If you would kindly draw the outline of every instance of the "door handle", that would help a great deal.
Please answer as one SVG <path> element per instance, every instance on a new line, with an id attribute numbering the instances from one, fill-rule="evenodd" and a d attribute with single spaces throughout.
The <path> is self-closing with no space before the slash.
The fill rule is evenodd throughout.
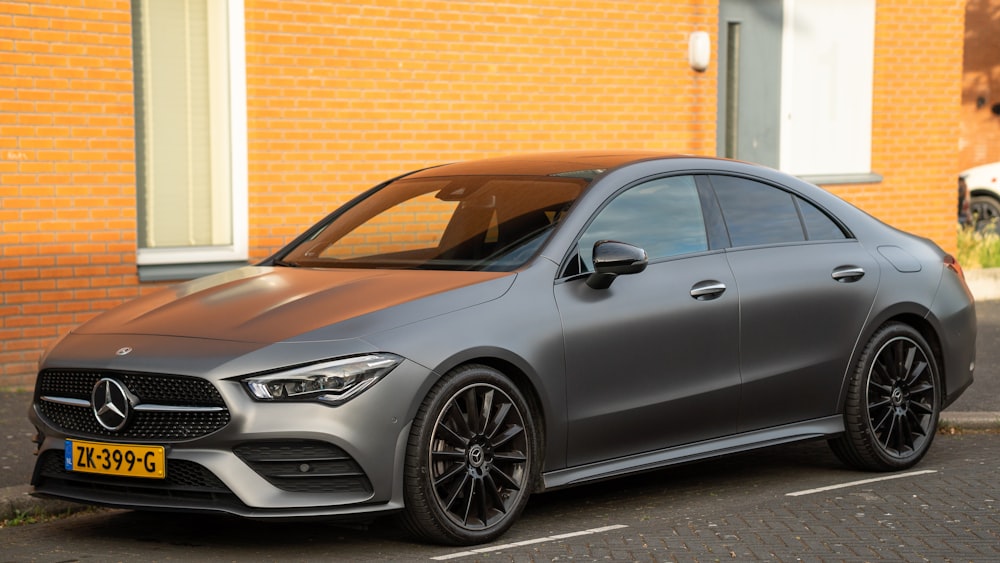
<path id="1" fill-rule="evenodd" d="M 727 288 L 725 284 L 721 282 L 712 280 L 697 283 L 691 289 L 690 294 L 694 299 L 704 301 L 714 299 L 722 295 L 722 294 Z"/>
<path id="2" fill-rule="evenodd" d="M 857 281 L 865 275 L 865 271 L 862 267 L 850 266 L 842 266 L 833 270 L 832 274 L 832 278 L 837 281 L 843 283 L 849 283 Z"/>

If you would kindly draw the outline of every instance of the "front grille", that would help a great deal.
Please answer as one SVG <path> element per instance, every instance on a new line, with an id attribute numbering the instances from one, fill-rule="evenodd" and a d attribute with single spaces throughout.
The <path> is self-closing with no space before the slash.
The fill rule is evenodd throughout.
<path id="1" fill-rule="evenodd" d="M 166 479 L 156 479 L 121 477 L 67 471 L 64 466 L 63 453 L 57 450 L 49 450 L 41 454 L 37 464 L 34 485 L 39 492 L 54 494 L 70 497 L 101 498 L 104 504 L 121 505 L 142 505 L 146 502 L 165 504 L 178 503 L 197 506 L 202 505 L 206 508 L 245 506 L 225 484 L 206 468 L 194 462 L 183 460 L 168 460 Z"/>
<path id="2" fill-rule="evenodd" d="M 282 442 L 253 442 L 240 445 L 234 448 L 234 453 L 256 472 L 276 487 L 289 492 L 328 493 L 353 493 L 372 494 L 372 485 L 355 460 L 343 450 L 328 443 L 316 441 L 286 441 Z"/>
<path id="3" fill-rule="evenodd" d="M 229 420 L 229 413 L 225 411 L 207 413 L 203 412 L 135 412 L 130 426 L 118 431 L 108 430 L 98 424 L 90 407 L 83 407 L 40 401 L 39 406 L 40 413 L 51 424 L 68 434 L 86 437 L 112 437 L 143 441 L 176 442 L 197 438 L 211 433 L 225 426 Z"/>
<path id="4" fill-rule="evenodd" d="M 221 396 L 216 388 L 208 381 L 200 378 L 176 375 L 90 370 L 86 371 L 68 370 L 44 370 L 39 375 L 38 387 L 40 394 L 67 396 L 89 400 L 93 388 L 98 380 L 104 377 L 112 377 L 122 382 L 134 393 L 146 402 L 198 406 L 220 406 L 224 404 Z"/>
<path id="5" fill-rule="evenodd" d="M 51 425 L 64 433 L 84 437 L 106 438 L 111 437 L 139 441 L 178 442 L 205 436 L 226 426 L 231 417 L 218 390 L 207 380 L 186 376 L 124 372 L 60 370 L 45 370 L 39 374 L 37 403 L 40 415 Z M 97 381 L 104 377 L 112 378 L 122 383 L 139 401 L 128 423 L 119 430 L 108 430 L 99 424 L 90 405 L 91 394 Z M 156 405 L 156 410 L 141 410 L 143 406 Z"/>

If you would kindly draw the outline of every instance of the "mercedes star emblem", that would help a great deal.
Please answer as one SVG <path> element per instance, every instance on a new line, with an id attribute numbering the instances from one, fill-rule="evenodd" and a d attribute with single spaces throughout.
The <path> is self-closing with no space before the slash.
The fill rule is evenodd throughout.
<path id="1" fill-rule="evenodd" d="M 113 431 L 120 430 L 128 420 L 131 401 L 129 394 L 122 384 L 112 379 L 102 378 L 95 385 L 92 392 L 92 408 L 97 420 L 103 428 Z"/>

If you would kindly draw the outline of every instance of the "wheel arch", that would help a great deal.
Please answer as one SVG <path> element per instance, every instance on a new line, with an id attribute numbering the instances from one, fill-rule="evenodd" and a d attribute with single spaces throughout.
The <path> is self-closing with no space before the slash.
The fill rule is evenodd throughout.
<path id="1" fill-rule="evenodd" d="M 865 331 L 858 341 L 844 375 L 844 381 L 838 408 L 842 412 L 847 400 L 847 387 L 849 379 L 868 343 L 881 328 L 890 323 L 897 322 L 910 326 L 918 332 L 930 346 L 942 390 L 947 389 L 947 372 L 942 353 L 942 345 L 937 330 L 925 314 L 908 310 L 904 311 L 897 311 L 882 318 L 876 323 L 872 323 L 869 330 Z"/>
<path id="2" fill-rule="evenodd" d="M 537 375 L 525 360 L 492 350 L 477 350 L 464 353 L 449 359 L 434 370 L 438 378 L 455 369 L 469 365 L 483 365 L 494 369 L 507 376 L 523 395 L 533 412 L 542 458 L 539 469 L 542 473 L 547 470 L 546 462 L 549 458 L 550 429 L 549 424 L 551 410 L 556 407 L 546 400 Z M 540 474 L 535 476 L 532 492 L 539 492 L 543 489 Z"/>
<path id="3" fill-rule="evenodd" d="M 910 326 L 919 332 L 930 347 L 934 357 L 934 362 L 937 368 L 942 392 L 948 388 L 946 368 L 943 358 L 943 351 L 941 341 L 935 328 L 929 320 L 925 317 L 910 313 L 896 315 L 889 321 L 897 321 Z"/>
<path id="4" fill-rule="evenodd" d="M 981 188 L 969 187 L 969 198 L 976 196 L 988 197 L 1000 204 L 1000 195 L 995 191 L 991 189 L 985 188 Z"/>
<path id="5" fill-rule="evenodd" d="M 524 395 L 530 406 L 538 417 L 536 421 L 542 442 L 543 452 L 545 447 L 546 411 L 536 386 L 526 371 L 521 368 L 518 364 L 496 356 L 482 356 L 468 360 L 459 365 L 476 364 L 482 364 L 497 370 L 507 376 Z"/>

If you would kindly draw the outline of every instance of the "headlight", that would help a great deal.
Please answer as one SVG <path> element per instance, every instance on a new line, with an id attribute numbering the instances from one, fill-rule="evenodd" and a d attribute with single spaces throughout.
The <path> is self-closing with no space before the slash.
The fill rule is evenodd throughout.
<path id="1" fill-rule="evenodd" d="M 335 405 L 345 402 L 367 389 L 402 362 L 402 357 L 383 353 L 335 360 L 292 369 L 287 371 L 248 377 L 243 380 L 252 396 L 258 400 L 269 401 L 292 401 L 313 400 Z"/>

